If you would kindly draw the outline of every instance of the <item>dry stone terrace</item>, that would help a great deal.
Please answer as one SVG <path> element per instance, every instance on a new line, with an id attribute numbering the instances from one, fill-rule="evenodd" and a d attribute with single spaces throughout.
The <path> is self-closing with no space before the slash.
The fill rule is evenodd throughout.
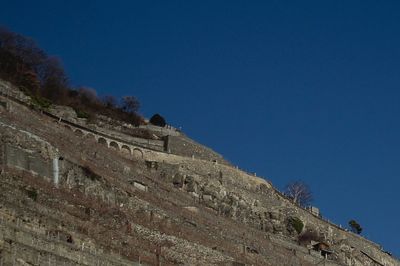
<path id="1" fill-rule="evenodd" d="M 160 128 L 155 126 L 149 125 L 140 126 L 140 128 L 148 129 L 157 132 L 163 136 L 160 140 L 151 139 L 147 139 L 118 134 L 114 132 L 100 128 L 91 128 L 81 123 L 76 123 L 62 117 L 62 114 L 42 110 L 41 113 L 53 118 L 66 127 L 64 128 L 74 131 L 76 135 L 88 138 L 94 138 L 97 142 L 105 145 L 110 148 L 116 149 L 134 156 L 144 157 L 144 153 L 143 149 L 162 152 L 171 153 L 183 156 L 192 157 L 198 159 L 230 164 L 224 160 L 222 156 L 184 136 L 174 128 L 170 126 L 164 128 Z M 27 106 L 31 106 L 30 99 L 17 89 L 7 82 L 0 80 L 0 94 L 5 99 L 0 102 L 0 106 L 4 109 L 11 110 L 12 102 Z M 70 118 L 72 115 L 68 113 L 67 117 Z"/>
<path id="2" fill-rule="evenodd" d="M 159 151 L 120 139 L 102 129 L 96 130 L 47 114 L 20 107 L 22 103 L 3 96 L 0 100 L 6 102 L 6 108 L 1 109 L 1 135 L 2 193 L 2 202 L 9 202 L 9 209 L 21 210 L 24 201 L 33 210 L 32 217 L 45 221 L 42 226 L 50 226 L 48 217 L 56 208 L 65 211 L 68 215 L 58 212 L 53 218 L 64 216 L 63 220 L 74 221 L 62 227 L 77 240 L 84 239 L 85 243 L 107 246 L 111 250 L 118 248 L 125 251 L 120 255 L 138 263 L 140 253 L 144 254 L 148 263 L 153 265 L 161 260 L 164 265 L 184 264 L 190 265 L 310 265 L 321 263 L 328 265 L 399 265 L 398 261 L 381 251 L 379 246 L 361 237 L 345 231 L 294 205 L 263 179 L 243 172 L 227 164 L 214 163 L 215 156 L 205 160 L 200 156 L 188 156 L 179 151 L 183 147 L 177 147 L 177 154 L 167 153 L 165 149 Z M 318 252 L 298 243 L 297 234 L 289 222 L 291 217 L 299 217 L 307 230 L 314 230 L 322 235 L 332 252 L 326 259 Z M 57 190 L 50 182 L 55 171 L 52 162 L 55 156 L 63 157 L 58 166 L 59 184 Z M 0 239 L 0 245 L 9 262 L 17 258 L 13 250 L 17 245 L 2 244 Z M 40 225 L 27 222 L 26 226 L 39 230 Z M 18 258 L 38 265 L 28 256 Z M 199 153 L 208 154 L 205 148 L 197 146 Z M 53 225 L 55 230 L 62 225 L 58 219 Z M 185 140 L 186 147 L 199 144 Z M 123 247 L 141 247 L 141 252 Z M 71 265 L 80 265 L 77 261 L 65 260 Z M 17 176 L 21 169 L 28 177 Z M 107 242 L 99 241 L 101 236 L 107 236 Z M 58 253 L 62 262 L 67 254 Z M 19 217 L 29 210 L 19 211 Z M 79 233 L 73 224 L 80 225 Z M 110 256 L 119 256 L 110 250 Z M 4 230 L 11 230 L 7 224 Z M 8 215 L 16 218 L 18 214 Z M 95 224 L 101 225 L 97 230 Z M 179 145 L 178 137 L 175 144 Z"/>
<path id="3" fill-rule="evenodd" d="M 65 123 L 65 128 L 72 131 L 78 136 L 88 139 L 93 139 L 100 144 L 104 145 L 108 147 L 128 154 L 139 158 L 143 158 L 143 153 L 142 149 L 138 147 L 131 144 L 113 139 L 110 138 L 105 135 L 101 135 L 97 134 L 91 130 L 90 131 L 85 129 L 81 127 L 79 128 L 66 124 Z"/>

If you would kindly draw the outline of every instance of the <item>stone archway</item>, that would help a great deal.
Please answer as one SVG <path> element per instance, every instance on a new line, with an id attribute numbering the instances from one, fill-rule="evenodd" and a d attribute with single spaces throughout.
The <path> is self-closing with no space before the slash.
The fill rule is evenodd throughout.
<path id="1" fill-rule="evenodd" d="M 90 133 L 86 134 L 85 138 L 89 140 L 95 140 L 96 139 L 94 134 Z"/>
<path id="2" fill-rule="evenodd" d="M 65 124 L 64 127 L 65 128 L 72 131 L 72 127 L 68 125 Z"/>
<path id="3" fill-rule="evenodd" d="M 83 136 L 84 135 L 82 130 L 78 129 L 77 129 L 74 131 L 75 135 L 79 136 Z"/>
<path id="4" fill-rule="evenodd" d="M 143 158 L 143 152 L 142 150 L 138 148 L 134 148 L 132 153 L 133 157 L 138 158 Z"/>
<path id="5" fill-rule="evenodd" d="M 109 145 L 109 147 L 115 149 L 116 150 L 120 150 L 118 143 L 114 141 L 111 141 Z"/>
<path id="6" fill-rule="evenodd" d="M 105 138 L 101 137 L 98 138 L 98 143 L 103 145 L 108 146 L 107 144 L 107 140 Z"/>
<path id="7" fill-rule="evenodd" d="M 123 152 L 129 154 L 131 154 L 131 150 L 129 146 L 125 145 L 122 145 L 121 150 Z"/>

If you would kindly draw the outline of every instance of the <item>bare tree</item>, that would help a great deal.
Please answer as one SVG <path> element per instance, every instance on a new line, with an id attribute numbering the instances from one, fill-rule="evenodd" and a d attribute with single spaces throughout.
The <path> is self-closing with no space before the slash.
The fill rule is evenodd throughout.
<path id="1" fill-rule="evenodd" d="M 39 76 L 42 82 L 42 95 L 56 103 L 64 103 L 67 94 L 69 89 L 67 76 L 66 75 L 59 59 L 55 57 L 48 57 L 43 64 L 42 69 L 39 73 Z"/>
<path id="2" fill-rule="evenodd" d="M 111 95 L 107 95 L 102 98 L 102 102 L 105 107 L 112 109 L 116 108 L 117 104 L 117 101 L 115 97 Z"/>
<path id="3" fill-rule="evenodd" d="M 129 113 L 134 114 L 139 110 L 140 104 L 138 100 L 133 96 L 124 96 L 122 99 L 122 106 L 121 106 L 123 111 Z"/>
<path id="4" fill-rule="evenodd" d="M 302 181 L 298 180 L 290 183 L 285 187 L 285 191 L 284 193 L 290 198 L 291 198 L 294 203 L 299 204 L 299 205 L 304 207 L 308 205 L 312 202 L 312 194 L 308 186 Z"/>
<path id="5" fill-rule="evenodd" d="M 99 102 L 97 95 L 97 93 L 95 89 L 87 87 L 80 87 L 78 90 L 79 96 L 81 100 L 81 102 L 85 105 L 91 104 L 95 104 Z"/>

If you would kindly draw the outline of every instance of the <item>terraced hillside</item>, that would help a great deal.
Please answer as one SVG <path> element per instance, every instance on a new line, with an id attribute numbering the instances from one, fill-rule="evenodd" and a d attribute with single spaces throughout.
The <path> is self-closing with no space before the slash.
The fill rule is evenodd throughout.
<path id="1" fill-rule="evenodd" d="M 125 130 L 115 121 L 111 124 L 91 124 L 67 114 L 38 109 L 31 105 L 29 99 L 7 83 L 0 82 L 2 94 L 0 98 L 0 160 L 1 166 L 0 189 L 0 265 L 248 265 L 399 265 L 398 261 L 385 252 L 377 245 L 359 236 L 344 230 L 320 218 L 292 203 L 282 195 L 267 181 L 244 172 L 232 166 L 216 153 L 192 141 L 178 132 L 174 133 L 147 128 L 150 138 L 144 139 L 137 135 L 128 135 L 136 129 Z M 300 232 L 293 223 L 294 218 L 300 220 L 303 225 Z M 315 237 L 307 242 L 300 241 L 306 233 Z M 318 248 L 315 243 L 326 244 L 325 248 Z"/>

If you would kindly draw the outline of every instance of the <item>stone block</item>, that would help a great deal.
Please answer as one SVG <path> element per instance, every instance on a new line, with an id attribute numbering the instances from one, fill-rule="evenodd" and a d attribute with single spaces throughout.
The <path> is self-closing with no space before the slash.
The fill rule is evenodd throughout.
<path id="1" fill-rule="evenodd" d="M 208 201 L 212 201 L 213 198 L 212 195 L 206 194 L 207 195 L 203 195 L 203 200 Z"/>
<path id="2" fill-rule="evenodd" d="M 271 211 L 273 212 L 269 212 L 269 216 L 271 220 L 280 220 L 281 215 L 280 214 L 279 212 L 275 212 Z"/>
<path id="3" fill-rule="evenodd" d="M 146 192 L 148 191 L 148 187 L 146 185 L 136 181 L 133 182 L 134 187 L 142 191 Z"/>

